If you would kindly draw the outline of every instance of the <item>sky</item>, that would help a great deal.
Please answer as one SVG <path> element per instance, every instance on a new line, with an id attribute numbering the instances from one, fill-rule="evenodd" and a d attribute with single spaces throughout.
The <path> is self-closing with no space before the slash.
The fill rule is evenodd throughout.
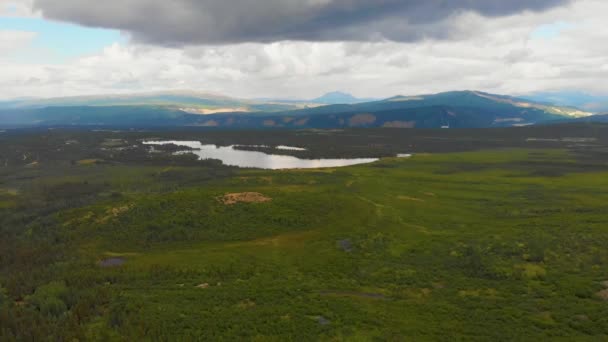
<path id="1" fill-rule="evenodd" d="M 515 95 L 552 91 L 580 91 L 592 94 L 608 94 L 608 27 L 605 23 L 608 1 L 600 0 L 221 0 L 0 0 L 0 99 L 131 93 L 171 90 L 188 90 L 217 93 L 246 98 L 312 98 L 334 90 L 349 92 L 360 97 L 387 97 L 400 94 L 409 95 L 468 89 Z"/>

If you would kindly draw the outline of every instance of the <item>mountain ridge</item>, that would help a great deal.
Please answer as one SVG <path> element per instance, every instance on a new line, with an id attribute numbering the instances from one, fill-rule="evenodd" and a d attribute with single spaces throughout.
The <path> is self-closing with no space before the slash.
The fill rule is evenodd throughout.
<path id="1" fill-rule="evenodd" d="M 336 104 L 320 106 L 285 106 L 269 103 L 246 103 L 232 102 L 224 97 L 215 100 L 206 98 L 202 101 L 209 106 L 196 112 L 183 106 L 169 106 L 155 103 L 144 106 L 140 105 L 58 106 L 36 108 L 0 110 L 0 122 L 17 125 L 113 125 L 135 127 L 156 126 L 191 126 L 223 129 L 289 128 L 293 129 L 312 128 L 382 127 L 403 128 L 475 128 L 521 126 L 588 117 L 592 114 L 575 108 L 555 106 L 514 97 L 467 90 L 415 96 L 396 96 L 382 100 L 350 104 Z M 237 108 L 238 104 L 249 108 Z"/>

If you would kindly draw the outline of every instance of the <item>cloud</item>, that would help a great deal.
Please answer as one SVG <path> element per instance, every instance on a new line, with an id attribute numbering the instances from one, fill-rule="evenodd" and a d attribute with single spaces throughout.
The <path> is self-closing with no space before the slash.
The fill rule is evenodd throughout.
<path id="1" fill-rule="evenodd" d="M 457 39 L 410 41 L 367 41 L 321 42 L 290 41 L 171 47 L 133 41 L 110 45 L 100 52 L 58 64 L 50 64 L 46 54 L 39 59 L 27 61 L 21 58 L 7 58 L 0 50 L 0 98 L 31 96 L 48 97 L 108 93 L 124 93 L 186 89 L 219 93 L 242 97 L 289 97 L 312 98 L 329 91 L 344 90 L 360 97 L 386 97 L 398 94 L 408 95 L 462 89 L 474 89 L 514 95 L 539 91 L 572 89 L 601 94 L 608 94 L 605 80 L 608 76 L 608 45 L 597 43 L 608 40 L 604 13 L 608 13 L 608 3 L 604 0 L 581 0 L 568 7 L 558 7 L 541 12 L 528 11 L 514 15 L 492 18 L 472 12 L 460 14 L 450 19 L 450 26 L 464 35 Z M 563 22 L 575 24 L 549 40 L 534 33 L 540 28 Z M 30 34 L 5 33 L 5 43 L 15 48 L 28 42 Z"/>
<path id="2" fill-rule="evenodd" d="M 473 12 L 484 16 L 499 17 L 529 11 L 541 11 L 568 3 L 573 0 L 412 0 L 173 0 L 106 0 L 102 1 L 64 0 L 34 0 L 34 8 L 48 18 L 80 24 L 86 26 L 118 29 L 131 33 L 136 41 L 171 46 L 207 44 L 223 44 L 249 42 L 272 42 L 288 40 L 301 41 L 370 41 L 387 40 L 401 42 L 417 41 L 427 38 L 450 38 L 458 34 L 449 23 L 450 19 L 463 13 Z"/>
<path id="3" fill-rule="evenodd" d="M 30 42 L 38 35 L 34 32 L 20 31 L 14 30 L 0 30 L 0 61 L 3 55 L 5 57 L 32 43 Z"/>
<path id="4" fill-rule="evenodd" d="M 32 11 L 32 0 L 0 0 L 0 17 L 35 17 L 37 14 Z"/>

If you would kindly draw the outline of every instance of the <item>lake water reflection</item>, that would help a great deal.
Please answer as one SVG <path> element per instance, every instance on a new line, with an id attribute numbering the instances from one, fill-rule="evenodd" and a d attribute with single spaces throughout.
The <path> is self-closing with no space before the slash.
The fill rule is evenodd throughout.
<path id="1" fill-rule="evenodd" d="M 376 162 L 378 158 L 333 159 L 302 159 L 291 156 L 267 154 L 262 152 L 237 150 L 232 145 L 227 147 L 212 145 L 204 145 L 200 142 L 196 141 L 145 141 L 144 145 L 166 145 L 171 144 L 188 147 L 195 150 L 179 153 L 192 153 L 198 155 L 201 160 L 208 159 L 217 159 L 222 161 L 225 165 L 236 166 L 244 168 L 250 168 L 271 169 L 275 170 L 282 169 L 303 169 L 333 167 L 341 167 Z M 281 146 L 285 151 L 287 146 Z M 288 149 L 300 149 L 292 147 Z"/>

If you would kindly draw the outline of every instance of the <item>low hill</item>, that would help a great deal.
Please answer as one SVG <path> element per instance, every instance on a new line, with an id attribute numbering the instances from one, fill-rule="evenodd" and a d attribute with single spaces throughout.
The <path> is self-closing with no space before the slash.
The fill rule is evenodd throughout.
<path id="1" fill-rule="evenodd" d="M 304 107 L 297 103 L 277 103 L 269 101 L 257 101 L 235 98 L 217 94 L 187 91 L 169 91 L 165 92 L 158 92 L 122 95 L 101 95 L 68 97 L 44 99 L 25 99 L 0 102 L 0 109 L 30 109 L 52 107 L 94 107 L 147 106 L 160 107 L 189 112 L 195 114 L 211 114 L 227 112 L 253 112 L 264 111 L 268 112 L 293 110 Z"/>
<path id="2" fill-rule="evenodd" d="M 183 111 L 151 106 L 74 106 L 70 107 L 53 107 L 22 109 L 10 109 L 0 110 L 0 127 L 41 126 L 118 126 L 141 127 L 154 127 L 171 125 L 176 126 L 187 124 L 185 120 L 189 116 L 196 117 L 200 115 L 189 114 Z"/>

